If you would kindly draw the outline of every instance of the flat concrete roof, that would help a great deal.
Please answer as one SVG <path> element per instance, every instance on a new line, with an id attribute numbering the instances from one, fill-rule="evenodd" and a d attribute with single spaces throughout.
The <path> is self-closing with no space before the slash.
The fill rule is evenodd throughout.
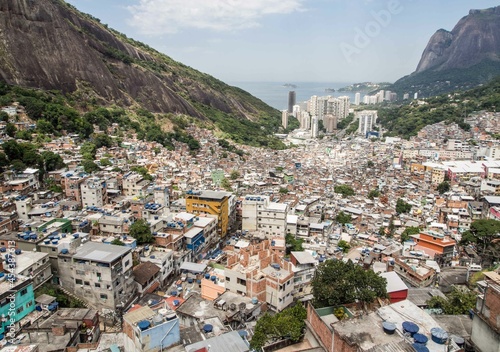
<path id="1" fill-rule="evenodd" d="M 82 246 L 78 248 L 76 253 L 73 257 L 74 259 L 94 261 L 110 263 L 114 261 L 120 257 L 128 253 L 131 249 L 127 247 L 123 246 L 114 245 L 95 242 L 87 242 Z"/>

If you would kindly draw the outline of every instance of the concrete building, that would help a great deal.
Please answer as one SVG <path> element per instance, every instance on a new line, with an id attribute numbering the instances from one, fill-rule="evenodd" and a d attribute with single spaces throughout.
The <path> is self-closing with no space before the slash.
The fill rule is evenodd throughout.
<path id="1" fill-rule="evenodd" d="M 145 193 L 148 185 L 151 183 L 146 180 L 139 174 L 134 172 L 129 172 L 131 173 L 127 173 L 123 176 L 122 183 L 122 194 L 126 196 L 130 196 L 141 195 Z"/>
<path id="2" fill-rule="evenodd" d="M 289 114 L 288 110 L 283 110 L 282 113 L 282 127 L 285 129 L 289 128 L 288 127 L 288 114 Z"/>
<path id="3" fill-rule="evenodd" d="M 295 252 L 292 251 L 290 254 L 290 261 L 293 265 L 294 281 L 294 288 L 293 293 L 295 297 L 301 297 L 309 293 L 308 287 L 313 277 L 316 270 L 317 261 L 310 253 L 305 251 Z"/>
<path id="4" fill-rule="evenodd" d="M 132 275 L 132 259 L 131 248 L 94 242 L 88 242 L 77 248 L 74 253 L 61 251 L 58 258 L 59 276 L 62 287 L 97 309 L 107 308 L 112 310 L 125 309 L 136 299 L 136 287 Z"/>
<path id="5" fill-rule="evenodd" d="M 228 232 L 230 224 L 230 218 L 235 216 L 235 198 L 232 193 L 221 191 L 188 191 L 186 198 L 186 211 L 193 214 L 209 214 L 217 217 L 218 232 L 221 237 L 225 237 Z"/>
<path id="6" fill-rule="evenodd" d="M 269 201 L 269 196 L 247 195 L 242 202 L 242 230 L 253 231 L 258 231 L 267 235 L 282 235 L 286 234 L 287 220 L 288 206 L 287 204 L 275 203 Z"/>
<path id="7" fill-rule="evenodd" d="M 83 208 L 92 206 L 102 207 L 107 204 L 107 200 L 106 181 L 96 177 L 92 177 L 94 178 L 89 178 L 80 183 L 81 199 Z"/>
<path id="8" fill-rule="evenodd" d="M 369 132 L 372 131 L 375 124 L 378 118 L 376 110 L 367 110 L 363 111 L 357 112 L 357 118 L 359 121 L 358 133 L 364 136 Z"/>
<path id="9" fill-rule="evenodd" d="M 313 138 L 317 138 L 319 135 L 319 121 L 317 116 L 313 116 L 311 120 L 311 137 Z"/>
<path id="10" fill-rule="evenodd" d="M 170 205 L 170 190 L 168 186 L 156 185 L 153 191 L 154 198 L 154 202 L 168 208 Z"/>
<path id="11" fill-rule="evenodd" d="M 355 94 L 355 98 L 354 105 L 360 105 L 361 99 L 361 97 L 360 92 L 356 92 Z"/>
<path id="12" fill-rule="evenodd" d="M 156 352 L 169 350 L 169 347 L 179 344 L 181 340 L 180 335 L 180 331 L 179 320 L 175 312 L 161 306 L 157 307 L 153 309 L 148 306 L 142 306 L 137 305 L 123 316 L 123 331 L 126 336 L 124 345 L 125 351 L 136 352 Z"/>
<path id="13" fill-rule="evenodd" d="M 482 352 L 496 352 L 500 351 L 500 275 L 496 272 L 484 272 L 485 280 L 478 285 L 481 292 L 478 297 L 473 317 L 471 339 L 475 346 Z"/>
<path id="14" fill-rule="evenodd" d="M 11 331 L 16 332 L 20 330 L 20 320 L 35 310 L 34 292 L 32 280 L 28 277 L 11 273 L 9 274 L 2 273 L 0 280 L 0 316 L 7 318 L 0 325 L 0 334 L 2 334 L 9 339 L 15 338 L 9 335 Z M 5 268 L 9 268 L 8 264 Z"/>
<path id="15" fill-rule="evenodd" d="M 329 114 L 324 117 L 324 126 L 326 130 L 327 133 L 333 133 L 337 128 L 337 117 L 334 115 Z"/>
<path id="16" fill-rule="evenodd" d="M 293 108 L 296 103 L 296 92 L 294 91 L 289 91 L 288 96 L 288 112 L 291 113 L 293 112 Z"/>
<path id="17" fill-rule="evenodd" d="M 30 277 L 32 280 L 33 288 L 36 289 L 46 282 L 50 281 L 52 277 L 51 266 L 48 253 L 34 252 L 22 252 L 21 250 L 17 250 L 15 255 L 16 265 L 16 273 L 23 276 Z"/>

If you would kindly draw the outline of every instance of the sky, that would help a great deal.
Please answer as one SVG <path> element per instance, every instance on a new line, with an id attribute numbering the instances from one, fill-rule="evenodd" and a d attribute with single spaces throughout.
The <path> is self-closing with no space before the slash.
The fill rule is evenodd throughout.
<path id="1" fill-rule="evenodd" d="M 479 9 L 497 6 L 499 0 L 270 0 L 66 0 L 80 10 L 99 18 L 102 22 L 134 39 L 143 42 L 174 59 L 226 82 L 365 82 L 392 82 L 414 71 L 431 36 L 440 28 L 451 30 L 462 17 L 468 14 L 470 8 Z"/>

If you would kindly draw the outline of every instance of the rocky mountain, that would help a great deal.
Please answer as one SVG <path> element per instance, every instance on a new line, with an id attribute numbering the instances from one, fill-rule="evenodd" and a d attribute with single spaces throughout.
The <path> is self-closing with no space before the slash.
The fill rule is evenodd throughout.
<path id="1" fill-rule="evenodd" d="M 399 80 L 394 84 L 393 89 L 399 93 L 411 93 L 418 92 L 425 96 L 434 95 L 441 92 L 459 89 L 469 88 L 488 81 L 500 74 L 500 6 L 483 10 L 471 10 L 468 15 L 462 18 L 451 31 L 440 29 L 430 38 L 415 72 Z"/>
<path id="2" fill-rule="evenodd" d="M 0 5 L 0 78 L 9 84 L 48 90 L 59 90 L 73 97 L 106 105 L 115 105 L 127 107 L 142 107 L 152 112 L 165 113 L 178 113 L 204 119 L 209 113 L 256 121 L 262 116 L 278 115 L 277 111 L 241 89 L 229 86 L 223 82 L 180 63 L 151 48 L 109 28 L 94 17 L 82 13 L 62 0 L 1 0 Z"/>

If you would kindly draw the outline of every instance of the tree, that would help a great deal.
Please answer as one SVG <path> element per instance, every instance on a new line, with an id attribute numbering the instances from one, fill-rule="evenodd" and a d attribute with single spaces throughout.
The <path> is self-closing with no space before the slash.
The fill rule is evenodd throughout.
<path id="1" fill-rule="evenodd" d="M 365 270 L 360 266 L 355 264 L 350 260 L 345 263 L 339 260 L 328 260 L 318 265 L 314 278 L 312 281 L 312 291 L 314 298 L 314 308 L 331 307 L 335 307 L 339 305 L 353 303 L 357 301 L 364 303 L 372 303 L 377 297 L 382 298 L 387 297 L 387 280 L 371 270 Z"/>
<path id="2" fill-rule="evenodd" d="M 374 165 L 373 161 L 369 160 L 367 163 L 367 167 L 369 168 L 373 168 L 374 166 Z"/>
<path id="3" fill-rule="evenodd" d="M 343 225 L 347 223 L 351 223 L 352 222 L 352 218 L 350 214 L 347 214 L 342 211 L 340 211 L 337 215 L 335 219 L 337 222 Z"/>
<path id="4" fill-rule="evenodd" d="M 104 146 L 104 147 L 108 147 L 108 148 L 113 146 L 113 140 L 109 135 L 105 134 L 96 134 L 93 141 L 96 148 L 100 148 Z"/>
<path id="5" fill-rule="evenodd" d="M 25 170 L 26 168 L 26 164 L 24 164 L 21 160 L 17 159 L 16 159 L 11 162 L 11 164 L 13 169 L 17 172 L 21 172 Z"/>
<path id="6" fill-rule="evenodd" d="M 344 198 L 348 196 L 352 196 L 356 194 L 355 193 L 354 190 L 350 187 L 346 185 L 336 185 L 334 188 L 334 192 L 342 195 Z"/>
<path id="7" fill-rule="evenodd" d="M 81 164 L 83 167 L 85 172 L 90 174 L 90 173 L 101 170 L 100 169 L 99 166 L 93 161 L 91 160 L 86 159 L 82 160 Z"/>
<path id="8" fill-rule="evenodd" d="M 470 229 L 462 234 L 461 245 L 467 245 L 474 244 L 477 248 L 478 254 L 484 258 L 482 259 L 493 260 L 499 256 L 499 248 L 498 240 L 500 232 L 500 221 L 489 219 L 479 219 L 471 223 Z"/>
<path id="9" fill-rule="evenodd" d="M 250 343 L 251 349 L 259 350 L 269 341 L 273 341 L 279 339 L 289 339 L 293 342 L 298 342 L 303 335 L 305 327 L 305 320 L 307 317 L 307 310 L 299 301 L 295 306 L 287 308 L 280 312 L 272 316 L 267 313 L 258 320 L 254 330 L 254 334 Z"/>
<path id="10" fill-rule="evenodd" d="M 226 191 L 231 192 L 233 191 L 231 185 L 230 181 L 226 178 L 223 178 L 221 181 L 221 187 L 225 189 Z"/>
<path id="11" fill-rule="evenodd" d="M 140 244 L 150 243 L 154 241 L 154 237 L 152 235 L 150 227 L 144 219 L 140 219 L 135 222 L 130 226 L 129 233 L 131 236 L 137 240 L 137 244 L 142 245 Z"/>
<path id="12" fill-rule="evenodd" d="M 105 167 L 109 166 L 113 166 L 112 165 L 111 161 L 107 158 L 101 158 L 99 162 L 101 166 Z"/>
<path id="13" fill-rule="evenodd" d="M 299 239 L 295 238 L 295 236 L 289 233 L 285 235 L 286 247 L 286 255 L 289 255 L 291 251 L 303 251 L 304 249 L 302 245 L 303 243 L 303 239 Z"/>
<path id="14" fill-rule="evenodd" d="M 15 125 L 11 123 L 7 123 L 6 127 L 5 128 L 5 133 L 9 136 L 13 138 L 14 138 L 17 131 L 17 129 Z"/>
<path id="15" fill-rule="evenodd" d="M 444 298 L 440 296 L 435 296 L 428 300 L 427 303 L 430 308 L 435 308 L 443 310 L 443 314 L 452 315 L 461 315 L 468 314 L 470 309 L 472 309 L 475 307 L 477 299 L 477 294 L 473 291 L 471 291 L 465 288 L 460 288 L 453 286 L 451 292 Z"/>
<path id="16" fill-rule="evenodd" d="M 351 247 L 349 243 L 348 242 L 344 240 L 340 240 L 338 243 L 338 247 L 342 249 L 343 253 L 348 253 Z"/>
<path id="17" fill-rule="evenodd" d="M 402 244 L 403 243 L 409 240 L 411 235 L 418 234 L 420 233 L 420 228 L 418 227 L 407 227 L 402 233 L 400 239 Z"/>
<path id="18" fill-rule="evenodd" d="M 443 194 L 449 191 L 450 190 L 450 186 L 449 182 L 445 181 L 442 181 L 437 187 L 437 192 L 438 190 L 439 194 Z"/>
<path id="19" fill-rule="evenodd" d="M 380 195 L 380 191 L 377 189 L 373 189 L 375 190 L 371 190 L 368 194 L 368 198 L 372 200 L 375 198 L 378 198 Z"/>
<path id="20" fill-rule="evenodd" d="M 289 192 L 287 188 L 283 187 L 280 187 L 279 192 L 281 194 L 288 194 L 288 192 Z"/>
<path id="21" fill-rule="evenodd" d="M 230 175 L 230 179 L 233 180 L 235 180 L 239 178 L 240 177 L 240 173 L 236 170 L 232 170 Z"/>
<path id="22" fill-rule="evenodd" d="M 83 143 L 80 149 L 80 152 L 83 158 L 85 159 L 94 160 L 96 154 L 97 148 L 95 144 L 90 142 L 86 142 L 84 143 Z"/>
<path id="23" fill-rule="evenodd" d="M 403 200 L 404 199 L 399 198 L 397 201 L 396 206 L 396 212 L 399 214 L 405 213 L 409 213 L 412 207 L 412 205 L 411 205 Z"/>
<path id="24" fill-rule="evenodd" d="M 65 165 L 63 160 L 61 156 L 51 151 L 46 151 L 42 152 L 42 157 L 44 162 L 45 168 L 45 170 L 49 172 L 63 168 Z"/>

